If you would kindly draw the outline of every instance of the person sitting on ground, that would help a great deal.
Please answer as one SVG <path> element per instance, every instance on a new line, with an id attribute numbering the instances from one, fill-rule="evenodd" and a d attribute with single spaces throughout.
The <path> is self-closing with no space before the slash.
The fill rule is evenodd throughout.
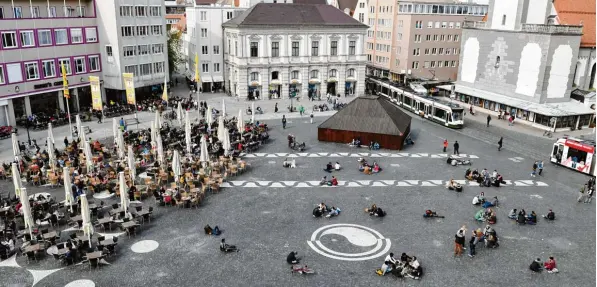
<path id="1" fill-rule="evenodd" d="M 366 165 L 362 165 L 363 171 L 364 174 L 371 175 L 372 173 L 372 168 L 370 166 Z"/>
<path id="2" fill-rule="evenodd" d="M 296 161 L 297 160 L 293 159 L 290 165 L 291 168 L 296 168 Z"/>
<path id="3" fill-rule="evenodd" d="M 496 179 L 499 174 L 498 174 L 497 170 L 494 170 L 491 176 L 493 179 Z"/>
<path id="4" fill-rule="evenodd" d="M 440 218 L 444 218 L 444 216 L 441 216 L 439 215 L 435 212 L 431 210 L 426 210 L 423 216 L 426 218 L 430 218 L 435 217 Z"/>
<path id="5" fill-rule="evenodd" d="M 298 264 L 299 262 L 299 258 L 297 257 L 298 253 L 294 251 L 292 252 L 290 252 L 287 257 L 287 263 L 292 264 Z"/>
<path id="6" fill-rule="evenodd" d="M 543 219 L 544 218 L 551 221 L 555 220 L 555 213 L 551 210 L 553 209 L 549 209 L 549 213 L 548 211 L 547 215 L 543 215 Z"/>
<path id="7" fill-rule="evenodd" d="M 496 224 L 497 220 L 496 212 L 491 209 L 487 209 L 489 210 L 486 213 L 486 219 L 489 224 Z"/>
<path id="8" fill-rule="evenodd" d="M 389 261 L 384 261 L 384 264 L 382 264 L 381 268 L 377 271 L 378 275 L 383 276 L 387 273 L 390 272 L 391 272 L 393 264 Z"/>
<path id="9" fill-rule="evenodd" d="M 457 191 L 459 192 L 462 191 L 462 186 L 458 183 L 452 178 L 447 184 L 447 189 Z"/>
<path id="10" fill-rule="evenodd" d="M 319 204 L 318 207 L 320 211 L 325 212 L 327 211 L 327 207 L 325 203 L 323 203 L 323 202 Z"/>
<path id="11" fill-rule="evenodd" d="M 471 176 L 472 178 L 472 180 L 478 180 L 476 179 L 480 176 L 479 175 L 478 169 L 474 169 L 472 172 Z"/>
<path id="12" fill-rule="evenodd" d="M 542 271 L 542 267 L 541 260 L 542 259 L 538 258 L 532 262 L 529 267 L 530 270 L 534 272 L 540 272 Z"/>
<path id="13" fill-rule="evenodd" d="M 422 274 L 422 268 L 419 263 L 416 256 L 414 256 L 413 255 L 412 260 L 409 265 L 412 269 L 411 273 L 410 273 L 414 278 L 412 279 L 418 279 Z"/>
<path id="14" fill-rule="evenodd" d="M 544 267 L 548 272 L 549 273 L 558 273 L 559 271 L 557 268 L 555 259 L 553 258 L 555 257 L 550 256 L 548 260 L 544 263 Z"/>
<path id="15" fill-rule="evenodd" d="M 387 214 L 382 209 L 378 207 L 374 204 L 372 207 L 369 211 L 370 216 L 384 217 Z"/>
<path id="16" fill-rule="evenodd" d="M 509 212 L 508 217 L 511 219 L 516 220 L 517 218 L 517 209 L 513 209 Z"/>
<path id="17" fill-rule="evenodd" d="M 527 217 L 527 221 L 526 223 L 531 225 L 535 225 L 537 222 L 537 216 L 535 212 L 536 211 L 532 211 Z"/>
<path id="18" fill-rule="evenodd" d="M 375 162 L 374 161 L 372 172 L 375 173 L 379 173 L 381 170 L 380 166 Z"/>
<path id="19" fill-rule="evenodd" d="M 211 225 L 207 225 L 204 227 L 204 231 L 206 235 L 212 235 L 213 229 L 209 226 Z"/>
<path id="20" fill-rule="evenodd" d="M 329 173 L 330 173 L 334 170 L 333 169 L 331 162 L 330 162 L 325 166 L 327 167 L 323 170 Z"/>
<path id="21" fill-rule="evenodd" d="M 410 263 L 412 259 L 412 258 L 405 253 L 402 253 L 400 260 L 400 262 L 404 265 L 406 265 Z"/>
<path id="22" fill-rule="evenodd" d="M 289 168 L 291 166 L 290 163 L 290 161 L 289 163 L 287 158 L 286 158 L 283 163 L 283 167 L 285 168 Z"/>
<path id="23" fill-rule="evenodd" d="M 230 245 L 226 243 L 224 237 L 221 241 L 220 248 L 221 251 L 227 252 L 231 252 L 236 251 L 238 252 L 238 250 L 235 245 Z"/>
<path id="24" fill-rule="evenodd" d="M 476 213 L 474 217 L 476 221 L 484 222 L 486 220 L 485 217 L 485 211 L 486 210 L 482 209 L 480 210 Z"/>
<path id="25" fill-rule="evenodd" d="M 373 212 L 377 209 L 377 205 L 375 204 L 374 204 L 369 208 L 365 208 L 365 212 L 367 212 L 371 214 L 369 215 L 373 215 L 371 213 Z"/>
<path id="26" fill-rule="evenodd" d="M 338 181 L 336 177 L 334 176 L 332 176 L 332 178 L 330 182 L 327 184 L 332 186 L 336 186 L 338 185 Z"/>
<path id="27" fill-rule="evenodd" d="M 497 196 L 494 196 L 492 200 L 484 202 L 482 206 L 485 208 L 494 207 L 492 206 L 497 206 L 499 204 L 499 200 L 498 200 Z"/>
<path id="28" fill-rule="evenodd" d="M 394 258 L 394 254 L 392 253 L 388 254 L 385 259 L 386 263 L 388 261 L 392 264 L 396 264 L 397 262 L 398 261 Z"/>
<path id="29" fill-rule="evenodd" d="M 516 220 L 518 224 L 526 224 L 527 220 L 526 221 L 526 217 L 522 212 L 522 211 L 518 213 L 517 218 Z"/>
<path id="30" fill-rule="evenodd" d="M 323 177 L 320 182 L 320 185 L 326 185 L 328 183 L 327 176 L 323 176 Z"/>
<path id="31" fill-rule="evenodd" d="M 333 207 L 332 208 L 326 217 L 328 218 L 336 216 L 338 216 L 341 210 L 339 208 Z"/>
<path id="32" fill-rule="evenodd" d="M 338 171 L 342 168 L 341 167 L 339 163 L 340 162 L 336 162 L 334 166 L 334 168 L 337 172 Z"/>

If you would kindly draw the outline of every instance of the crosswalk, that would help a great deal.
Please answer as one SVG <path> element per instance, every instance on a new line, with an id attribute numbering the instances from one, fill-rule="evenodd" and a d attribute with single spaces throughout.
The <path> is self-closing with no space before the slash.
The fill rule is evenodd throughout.
<path id="1" fill-rule="evenodd" d="M 251 154 L 243 153 L 240 154 L 241 157 L 250 158 L 322 158 L 330 158 L 328 157 L 339 158 L 346 157 L 359 158 L 363 157 L 380 158 L 384 157 L 387 158 L 434 158 L 439 159 L 448 157 L 448 154 L 442 153 L 430 154 L 432 153 L 336 153 L 322 152 L 320 153 L 249 153 Z M 452 154 L 453 158 L 470 159 L 480 158 L 475 155 L 461 154 L 457 156 Z"/>
<path id="2" fill-rule="evenodd" d="M 429 187 L 444 187 L 448 182 L 444 180 L 357 180 L 353 181 L 339 181 L 337 186 L 344 187 L 410 187 L 414 186 Z M 301 188 L 328 187 L 326 186 L 320 186 L 320 181 L 229 181 L 223 183 L 220 187 L 234 187 L 257 188 L 269 187 L 270 188 L 281 188 L 294 187 Z M 540 181 L 528 180 L 513 180 L 515 181 L 506 180 L 506 183 L 501 186 L 532 187 L 548 187 L 548 184 Z M 454 180 L 464 186 L 479 187 L 479 183 L 463 180 Z"/>

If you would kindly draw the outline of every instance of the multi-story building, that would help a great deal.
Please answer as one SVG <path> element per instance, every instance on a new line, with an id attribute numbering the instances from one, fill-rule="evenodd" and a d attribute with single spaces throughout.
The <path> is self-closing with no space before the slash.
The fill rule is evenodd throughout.
<path id="1" fill-rule="evenodd" d="M 454 85 L 438 86 L 446 93 L 465 103 L 484 109 L 490 114 L 507 113 L 519 122 L 542 128 L 574 129 L 587 126 L 594 121 L 594 110 L 570 98 L 583 27 L 578 25 L 572 26 L 551 24 L 551 0 L 491 0 L 487 22 L 464 22 L 458 79 Z"/>
<path id="2" fill-rule="evenodd" d="M 193 6 L 195 1 L 193 0 L 166 0 L 165 3 L 166 11 L 165 15 L 166 21 L 166 26 L 169 31 L 172 30 L 183 31 L 186 27 L 186 22 L 185 15 L 187 6 Z"/>
<path id="3" fill-rule="evenodd" d="M 368 14 L 369 8 L 368 4 L 369 0 L 358 0 L 354 7 L 353 18 L 364 24 L 368 24 L 368 22 L 366 22 L 368 18 Z"/>
<path id="4" fill-rule="evenodd" d="M 468 1 L 457 2 L 449 0 L 417 0 L 394 2 L 387 0 L 378 0 L 374 6 L 370 1 L 368 20 L 370 27 L 368 32 L 367 49 L 369 64 L 368 73 L 401 82 L 406 76 L 418 79 L 446 80 L 456 80 L 462 23 L 465 20 L 480 21 L 487 12 L 488 6 L 483 4 L 486 1 Z"/>
<path id="5" fill-rule="evenodd" d="M 1 37 L 0 54 L 0 125 L 16 125 L 16 118 L 37 113 L 54 114 L 59 110 L 66 111 L 67 103 L 71 112 L 76 112 L 80 107 L 91 107 L 91 99 L 88 76 L 101 76 L 102 68 L 100 46 L 101 37 L 98 33 L 95 0 L 66 1 L 60 0 L 39 1 L 15 0 L 0 2 L 0 33 Z M 64 99 L 61 64 L 64 64 L 70 89 L 70 99 Z"/>
<path id="6" fill-rule="evenodd" d="M 97 1 L 97 7 L 98 19 L 100 24 L 99 29 L 100 42 L 102 49 L 102 62 L 105 92 L 104 100 L 125 101 L 125 89 L 121 73 L 133 73 L 137 99 L 143 98 L 143 96 L 151 93 L 152 87 L 162 85 L 169 76 L 166 21 L 164 0 L 122 0 L 120 1 Z"/>
<path id="7" fill-rule="evenodd" d="M 226 88 L 239 97 L 271 98 L 333 94 L 343 94 L 347 93 L 359 95 L 364 93 L 365 56 L 363 46 L 367 26 L 359 22 L 343 12 L 329 5 L 287 4 L 273 4 L 261 3 L 252 7 L 239 16 L 223 24 L 225 36 L 224 40 L 225 74 Z"/>
<path id="8" fill-rule="evenodd" d="M 241 14 L 247 8 L 241 8 L 228 5 L 217 4 L 215 0 L 210 3 L 203 1 L 199 4 L 187 8 L 186 12 L 187 18 L 187 34 L 185 42 L 187 78 L 193 79 L 195 72 L 195 55 L 197 54 L 199 58 L 199 71 L 202 91 L 216 91 L 224 88 L 224 59 L 223 55 L 224 45 L 222 24 L 227 21 Z"/>

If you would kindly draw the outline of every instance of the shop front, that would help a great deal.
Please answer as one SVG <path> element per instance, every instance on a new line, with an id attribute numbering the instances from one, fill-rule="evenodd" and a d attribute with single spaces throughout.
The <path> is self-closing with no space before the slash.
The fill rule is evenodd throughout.
<path id="1" fill-rule="evenodd" d="M 247 96 L 249 100 L 253 100 L 260 99 L 260 94 L 261 86 L 259 82 L 255 81 L 252 81 L 248 87 L 248 94 Z"/>
<path id="2" fill-rule="evenodd" d="M 319 98 L 321 97 L 320 84 L 318 80 L 310 80 L 308 86 L 308 97 L 310 98 L 317 97 L 315 98 Z"/>
<path id="3" fill-rule="evenodd" d="M 213 92 L 224 92 L 225 90 L 224 85 L 224 81 L 222 76 L 213 76 L 212 91 Z"/>
<path id="4" fill-rule="evenodd" d="M 297 80 L 292 80 L 290 84 L 289 85 L 289 97 L 291 98 L 295 98 L 301 95 L 301 84 L 297 82 L 299 81 Z"/>
<path id="5" fill-rule="evenodd" d="M 333 96 L 337 95 L 337 80 L 334 78 L 329 78 L 327 82 L 327 94 L 329 94 Z"/>
<path id="6" fill-rule="evenodd" d="M 345 82 L 345 95 L 354 95 L 356 90 L 356 79 L 354 79 L 348 78 Z"/>
<path id="7" fill-rule="evenodd" d="M 270 83 L 268 91 L 269 91 L 268 99 L 280 99 L 281 97 L 281 86 L 279 80 L 275 80 Z"/>

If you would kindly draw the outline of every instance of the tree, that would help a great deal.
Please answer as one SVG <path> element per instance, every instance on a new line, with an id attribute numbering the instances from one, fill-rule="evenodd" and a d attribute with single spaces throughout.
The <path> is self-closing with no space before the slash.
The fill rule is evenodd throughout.
<path id="1" fill-rule="evenodd" d="M 168 34 L 167 46 L 168 50 L 168 56 L 169 74 L 171 78 L 172 74 L 178 70 L 178 65 L 183 62 L 184 58 L 181 52 L 182 42 L 181 35 L 182 37 L 182 31 L 169 31 Z"/>

